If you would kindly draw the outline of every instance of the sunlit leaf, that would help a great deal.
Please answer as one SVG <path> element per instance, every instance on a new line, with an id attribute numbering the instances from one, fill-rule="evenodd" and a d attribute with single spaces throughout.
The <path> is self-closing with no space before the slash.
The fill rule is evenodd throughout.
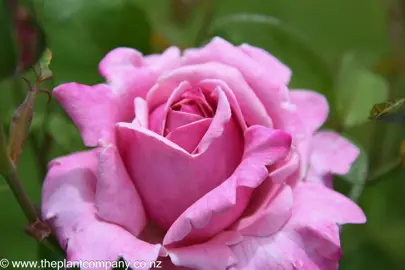
<path id="1" fill-rule="evenodd" d="M 372 120 L 380 120 L 391 123 L 404 124 L 405 124 L 405 98 L 397 100 L 389 101 L 388 101 L 381 103 L 375 104 L 372 108 L 370 112 L 370 117 L 368 117 Z"/>
<path id="2" fill-rule="evenodd" d="M 35 72 L 37 76 L 37 80 L 42 81 L 48 79 L 53 76 L 53 74 L 50 68 L 50 66 L 52 58 L 52 53 L 50 49 L 49 48 L 45 50 L 40 60 L 34 67 Z"/>
<path id="3" fill-rule="evenodd" d="M 337 79 L 335 92 L 339 119 L 341 124 L 345 128 L 362 124 L 368 121 L 370 108 L 376 103 L 387 98 L 388 94 L 388 86 L 386 81 L 381 76 L 374 74 L 361 64 L 357 60 L 354 53 L 348 53 L 343 56 L 340 67 Z"/>

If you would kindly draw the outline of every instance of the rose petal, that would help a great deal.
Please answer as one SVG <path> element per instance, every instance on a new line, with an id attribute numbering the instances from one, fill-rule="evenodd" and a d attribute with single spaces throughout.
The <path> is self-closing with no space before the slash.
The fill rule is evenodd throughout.
<path id="1" fill-rule="evenodd" d="M 197 148 L 197 153 L 203 153 L 209 148 L 211 144 L 224 134 L 225 129 L 227 125 L 231 120 L 232 115 L 230 105 L 228 101 L 226 96 L 220 87 L 218 87 L 210 94 L 217 99 L 217 108 L 211 124 L 201 140 Z M 237 127 L 235 132 L 241 131 Z"/>
<path id="2" fill-rule="evenodd" d="M 324 174 L 329 173 L 343 175 L 347 173 L 350 169 L 352 164 L 357 158 L 359 154 L 359 149 L 346 139 L 335 132 L 329 131 L 322 131 L 315 134 L 312 140 L 310 161 L 311 169 L 315 170 L 319 174 Z"/>
<path id="3" fill-rule="evenodd" d="M 163 241 L 164 245 L 169 245 L 182 240 L 186 237 L 185 242 L 205 239 L 211 237 L 228 226 L 236 220 L 247 206 L 252 190 L 257 187 L 267 178 L 268 172 L 266 166 L 273 163 L 287 155 L 291 142 L 291 137 L 287 134 L 281 131 L 276 131 L 260 126 L 253 126 L 248 129 L 245 134 L 245 149 L 242 161 L 233 174 L 223 183 L 209 192 L 186 210 L 175 222 L 170 228 Z"/>
<path id="4" fill-rule="evenodd" d="M 106 144 L 115 142 L 114 129 L 115 123 L 122 121 L 127 122 L 133 120 L 133 100 L 137 97 L 145 97 L 147 92 L 155 83 L 158 76 L 162 70 L 161 68 L 143 67 L 143 59 L 141 54 L 135 50 L 127 48 L 119 48 L 110 52 L 101 62 L 99 68 L 101 74 L 107 78 L 108 85 L 101 84 L 93 86 L 89 86 L 73 83 L 63 84 L 55 88 L 54 93 L 56 97 L 78 127 L 81 132 L 83 140 L 86 146 L 95 146 L 100 142 Z M 173 48 L 168 52 L 169 58 L 163 54 L 158 66 L 164 67 L 164 59 L 169 60 L 173 59 Z M 167 63 L 171 65 L 174 63 Z"/>
<path id="5" fill-rule="evenodd" d="M 236 226 L 233 226 L 234 230 L 240 231 L 243 235 L 254 236 L 268 236 L 273 234 L 277 232 L 288 220 L 292 216 L 293 197 L 291 188 L 289 186 L 285 186 L 275 197 L 268 206 L 257 213 L 252 215 L 250 219 L 245 218 L 239 221 Z"/>
<path id="6" fill-rule="evenodd" d="M 152 69 L 161 72 L 169 70 L 179 66 L 180 65 L 179 61 L 181 56 L 181 52 L 179 48 L 174 46 L 172 46 L 168 48 L 161 54 L 155 54 L 149 55 L 144 57 L 144 63 Z"/>
<path id="7" fill-rule="evenodd" d="M 167 115 L 166 128 L 170 131 L 171 131 L 179 127 L 184 126 L 203 119 L 203 117 L 195 114 L 180 111 L 170 110 L 169 111 Z"/>
<path id="8" fill-rule="evenodd" d="M 97 216 L 105 220 L 124 227 L 135 236 L 137 236 L 146 224 L 146 218 L 140 198 L 114 146 L 109 146 L 104 149 L 99 158 L 98 172 L 98 180 L 96 186 L 95 200 L 97 211 Z"/>
<path id="9" fill-rule="evenodd" d="M 221 38 L 215 36 L 211 42 L 201 49 L 186 50 L 182 59 L 182 65 L 188 66 L 189 65 L 205 63 L 214 61 L 222 63 L 236 68 L 243 76 L 261 102 L 273 122 L 273 127 L 278 128 L 283 128 L 284 118 L 285 112 L 293 108 L 289 100 L 289 91 L 285 84 L 280 84 L 280 80 L 276 77 L 269 73 L 268 69 L 260 64 L 244 53 L 238 48 Z M 253 106 L 246 106 L 241 105 L 242 110 L 247 119 L 245 112 L 249 108 L 251 109 L 260 102 L 255 101 Z M 242 105 L 239 93 L 235 93 L 238 100 Z M 235 89 L 228 80 L 223 80 L 229 84 L 231 89 Z M 213 72 L 218 72 L 218 69 L 214 69 Z M 211 78 L 219 78 L 214 76 Z M 254 124 L 250 122 L 249 124 Z"/>
<path id="10" fill-rule="evenodd" d="M 292 73 L 290 69 L 276 58 L 263 49 L 246 44 L 242 44 L 239 48 L 246 54 L 252 58 L 252 59 L 260 64 L 268 70 L 268 72 L 274 80 L 277 80 L 281 84 L 287 85 L 291 78 Z"/>
<path id="11" fill-rule="evenodd" d="M 98 149 L 76 154 L 55 160 L 51 165 L 43 186 L 42 215 L 43 219 L 51 225 L 61 245 L 67 252 L 67 260 L 96 260 L 109 261 L 116 260 L 122 257 L 129 261 L 142 260 L 147 261 L 156 260 L 161 250 L 161 245 L 151 245 L 139 240 L 129 232 L 117 225 L 101 221 L 96 216 L 95 200 L 97 161 Z M 101 270 L 101 268 L 91 268 L 95 270 Z"/>
<path id="12" fill-rule="evenodd" d="M 281 269 L 285 270 L 302 269 L 338 269 L 338 264 L 341 254 L 339 239 L 339 225 L 349 223 L 364 223 L 366 219 L 362 211 L 357 205 L 347 198 L 340 194 L 322 186 L 308 183 L 299 183 L 293 191 L 294 202 L 293 207 L 292 216 L 280 231 L 269 237 L 252 237 L 244 236 L 243 241 L 231 247 L 238 260 L 238 264 L 234 267 L 229 269 Z"/>
<path id="13" fill-rule="evenodd" d="M 216 88 L 220 88 L 225 94 L 227 98 L 230 105 L 232 111 L 232 115 L 238 122 L 243 132 L 245 132 L 247 128 L 247 125 L 242 112 L 234 94 L 227 84 L 224 82 L 220 80 L 214 79 L 205 79 L 201 81 L 200 81 L 199 85 L 204 89 L 206 89 L 212 92 L 216 91 Z"/>
<path id="14" fill-rule="evenodd" d="M 236 264 L 237 260 L 231 250 L 227 245 L 235 244 L 241 241 L 242 239 L 239 234 L 232 232 L 225 232 L 202 244 L 189 246 L 182 248 L 176 248 L 168 250 L 170 258 L 175 265 L 189 267 L 193 269 L 204 270 L 225 270 L 229 267 Z"/>
<path id="15" fill-rule="evenodd" d="M 143 99 L 138 97 L 134 99 L 135 118 L 133 122 L 142 127 L 147 128 L 148 128 L 149 117 L 148 112 L 148 107 L 146 101 Z"/>
<path id="16" fill-rule="evenodd" d="M 119 148 L 131 176 L 141 196 L 148 214 L 158 225 L 167 228 L 191 205 L 205 194 L 229 177 L 240 162 L 242 155 L 243 139 L 240 130 L 231 117 L 229 105 L 224 94 L 219 90 L 219 96 L 217 112 L 210 127 L 213 131 L 208 131 L 205 147 L 196 154 L 191 155 L 172 142 L 152 132 L 123 123 L 118 125 Z M 156 190 L 165 190 L 156 197 Z M 188 185 L 191 180 L 194 185 Z M 166 209 L 162 213 L 161 209 Z M 179 196 L 183 199 L 178 200 Z"/>
<path id="17" fill-rule="evenodd" d="M 172 94 L 167 101 L 165 106 L 163 119 L 162 126 L 162 132 L 159 134 L 164 134 L 164 132 L 163 128 L 166 127 L 167 117 L 168 114 L 171 109 L 170 109 L 173 104 L 181 99 L 182 95 L 184 95 L 186 91 L 190 91 L 192 88 L 192 86 L 186 81 L 182 82 L 178 85 L 178 86 L 173 92 Z"/>
<path id="18" fill-rule="evenodd" d="M 326 120 L 329 112 L 329 109 L 327 101 L 325 97 L 317 92 L 305 90 L 291 90 L 290 93 L 290 99 L 292 103 L 296 106 L 295 112 L 288 112 L 290 115 L 290 117 L 286 117 L 285 126 L 286 130 L 297 136 L 299 134 L 303 134 L 300 136 L 312 136 L 313 133 L 319 129 Z"/>
<path id="19" fill-rule="evenodd" d="M 305 181 L 318 184 L 321 184 L 329 188 L 332 188 L 333 190 L 333 175 L 329 173 L 327 174 L 320 174 L 315 171 L 315 170 L 310 168 L 307 173 L 304 180 Z"/>
<path id="20" fill-rule="evenodd" d="M 53 92 L 55 96 L 70 116 L 80 131 L 85 145 L 88 146 L 93 146 L 97 145 L 100 139 L 104 143 L 114 142 L 114 126 L 120 114 L 115 105 L 115 102 L 112 91 L 107 85 L 102 84 L 96 85 L 92 87 L 75 83 L 67 83 L 56 87 Z"/>
<path id="21" fill-rule="evenodd" d="M 122 71 L 127 69 L 138 68 L 142 67 L 144 64 L 142 53 L 134 49 L 130 48 L 121 47 L 113 50 L 108 53 L 102 60 L 99 65 L 99 70 L 100 74 L 110 81 L 115 79 L 117 76 L 121 76 Z"/>
<path id="22" fill-rule="evenodd" d="M 135 49 L 122 47 L 113 50 L 106 55 L 99 64 L 99 71 L 102 76 L 105 77 L 114 90 L 120 90 L 130 88 L 137 89 L 139 84 L 142 85 L 146 79 L 152 79 L 154 82 L 159 74 L 166 71 L 179 66 L 180 50 L 176 47 L 171 47 L 167 49 L 161 54 L 150 55 L 143 57 L 141 53 Z M 147 89 L 143 89 L 143 91 L 136 91 L 140 92 L 139 96 L 143 97 L 146 92 L 153 84 Z"/>
<path id="23" fill-rule="evenodd" d="M 163 135 L 162 132 L 162 128 L 163 124 L 162 124 L 164 121 L 166 116 L 165 107 L 166 109 L 166 105 L 165 103 L 152 110 L 152 111 L 149 116 L 149 130 L 151 130 L 158 134 Z M 150 106 L 148 106 L 148 107 L 150 111 Z"/>
<path id="24" fill-rule="evenodd" d="M 149 66 L 140 52 L 131 48 L 117 48 L 108 53 L 102 60 L 99 65 L 99 71 L 102 76 L 105 77 L 109 85 L 117 98 L 118 106 L 121 110 L 133 107 L 133 101 L 135 97 L 145 98 L 147 91 L 153 86 L 162 70 Z M 174 60 L 167 64 L 171 65 L 174 62 L 179 62 Z M 162 55 L 162 59 L 166 57 Z"/>
<path id="25" fill-rule="evenodd" d="M 177 128 L 171 132 L 166 136 L 167 139 L 175 143 L 190 153 L 193 153 L 196 149 L 204 135 L 207 131 L 212 122 L 212 118 L 206 118 L 196 122 L 183 126 Z"/>
<path id="26" fill-rule="evenodd" d="M 266 112 L 266 110 L 253 91 L 245 81 L 237 69 L 218 63 L 205 63 L 207 64 L 194 65 L 190 65 L 178 68 L 159 78 L 158 85 L 147 94 L 147 101 L 150 107 L 151 108 L 155 108 L 167 100 L 179 83 L 187 80 L 193 86 L 198 87 L 201 80 L 214 79 L 222 81 L 232 90 L 243 114 L 247 122 L 251 125 L 259 124 L 270 127 L 272 126 L 272 121 Z"/>
<path id="27" fill-rule="evenodd" d="M 115 123 L 122 121 L 128 122 L 132 120 L 134 116 L 133 107 L 133 102 L 136 96 L 145 96 L 146 91 L 151 88 L 155 80 L 153 76 L 149 77 L 138 74 L 135 87 L 125 83 L 122 89 L 116 89 L 112 86 L 101 84 L 90 86 L 73 83 L 63 84 L 55 88 L 53 92 L 55 96 L 72 119 L 80 131 L 85 145 L 90 147 L 100 144 L 115 143 L 115 131 L 114 129 Z M 131 77 L 136 75 L 132 74 Z"/>
<path id="28" fill-rule="evenodd" d="M 290 176 L 298 169 L 300 165 L 300 161 L 298 153 L 294 150 L 292 150 L 287 158 L 278 162 L 269 168 L 270 173 L 269 176 L 270 177 L 272 182 L 278 184 L 282 183 L 286 183 L 289 176 Z"/>

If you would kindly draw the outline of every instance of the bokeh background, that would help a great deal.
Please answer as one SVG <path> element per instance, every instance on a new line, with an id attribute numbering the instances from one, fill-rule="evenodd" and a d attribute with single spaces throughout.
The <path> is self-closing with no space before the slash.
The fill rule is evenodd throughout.
<path id="1" fill-rule="evenodd" d="M 290 88 L 312 89 L 324 94 L 328 99 L 331 108 L 330 119 L 324 128 L 335 129 L 361 147 L 361 156 L 349 174 L 335 179 L 335 187 L 358 202 L 367 215 L 368 221 L 366 225 L 344 226 L 342 234 L 343 256 L 341 264 L 342 270 L 369 269 L 405 269 L 405 170 L 399 166 L 400 144 L 405 138 L 405 126 L 367 120 L 372 105 L 390 99 L 405 98 L 405 49 L 404 28 L 405 0 L 282 0 L 96 0 L 33 0 L 35 13 L 46 35 L 46 47 L 52 51 L 51 69 L 55 77 L 44 85 L 49 89 L 61 83 L 74 81 L 86 84 L 94 84 L 103 81 L 97 70 L 98 63 L 109 50 L 121 46 L 134 47 L 146 54 L 160 52 L 172 44 L 183 48 L 201 46 L 215 35 L 223 37 L 235 44 L 248 43 L 266 49 L 294 70 Z M 44 176 L 47 162 L 55 157 L 83 149 L 78 132 L 55 99 L 47 105 L 47 97 L 39 95 L 35 108 L 35 115 L 28 140 L 18 168 L 19 175 L 30 197 L 39 205 L 41 182 Z M 34 260 L 39 256 L 38 244 L 23 232 L 26 220 L 5 182 L 0 178 L 0 257 L 16 260 Z M 0 83 L 0 110 L 5 129 L 7 129 L 15 109 L 24 99 L 27 89 L 21 78 L 9 78 Z M 26 76 L 33 78 L 32 72 L 27 72 Z M 2 58 L 0 65 L 6 64 Z"/>

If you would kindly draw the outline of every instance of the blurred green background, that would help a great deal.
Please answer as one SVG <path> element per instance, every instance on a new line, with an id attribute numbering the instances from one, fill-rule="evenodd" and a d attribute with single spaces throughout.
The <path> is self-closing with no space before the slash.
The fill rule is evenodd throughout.
<path id="1" fill-rule="evenodd" d="M 182 48 L 201 46 L 214 35 L 222 36 L 235 44 L 248 43 L 266 49 L 293 69 L 291 88 L 304 88 L 319 91 L 328 98 L 331 109 L 330 119 L 325 127 L 337 130 L 357 144 L 362 150 L 361 156 L 352 170 L 347 176 L 336 178 L 335 185 L 338 190 L 357 200 L 366 213 L 368 221 L 365 225 L 345 226 L 342 234 L 343 256 L 340 269 L 405 269 L 405 171 L 398 166 L 400 142 L 405 139 L 405 125 L 397 125 L 368 120 L 369 111 L 374 104 L 390 99 L 405 97 L 405 41 L 403 37 L 405 25 L 403 17 L 405 4 L 403 0 L 305 0 L 263 1 L 259 0 L 46 0 L 35 0 L 33 3 L 37 17 L 47 37 L 47 44 L 53 55 L 51 66 L 55 78 L 44 85 L 50 89 L 61 83 L 73 81 L 90 84 L 103 81 L 97 72 L 98 63 L 109 50 L 119 46 L 134 47 L 146 54 L 162 51 L 173 44 Z M 40 203 L 40 184 L 44 174 L 45 164 L 54 157 L 83 149 L 78 133 L 55 99 L 48 106 L 45 95 L 39 95 L 35 108 L 36 112 L 28 141 L 25 146 L 18 169 L 20 177 L 29 195 L 36 203 Z M 17 260 L 28 260 L 37 258 L 38 246 L 36 242 L 24 234 L 25 218 L 5 182 L 0 180 L 0 257 Z M 21 79 L 7 79 L 0 84 L 0 110 L 6 130 L 15 109 L 25 99 L 26 87 Z M 0 66 L 5 64 L 4 57 L 0 61 Z M 33 78 L 32 73 L 26 73 L 28 77 Z"/>

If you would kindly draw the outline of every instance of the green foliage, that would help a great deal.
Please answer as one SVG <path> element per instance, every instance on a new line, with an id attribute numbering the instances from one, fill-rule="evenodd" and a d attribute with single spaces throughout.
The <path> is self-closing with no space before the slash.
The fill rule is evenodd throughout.
<path id="1" fill-rule="evenodd" d="M 360 197 L 366 184 L 366 180 L 368 176 L 369 168 L 369 160 L 368 155 L 364 148 L 357 143 L 355 144 L 360 148 L 360 153 L 358 157 L 347 174 L 341 177 L 351 184 L 351 188 L 349 194 L 348 194 L 352 200 L 357 201 Z"/>
<path id="2" fill-rule="evenodd" d="M 370 118 L 373 120 L 381 120 L 390 123 L 405 124 L 405 98 L 402 98 L 402 99 L 384 102 L 383 103 L 375 104 L 372 109 Z"/>
<path id="3" fill-rule="evenodd" d="M 71 121 L 60 115 L 55 114 L 50 117 L 48 125 L 49 133 L 58 145 L 67 153 L 71 152 L 71 149 L 76 149 L 76 151 L 84 147 L 81 142 L 80 135 L 78 131 Z"/>
<path id="4" fill-rule="evenodd" d="M 235 44 L 248 43 L 265 49 L 273 54 L 293 70 L 293 75 L 291 87 L 305 87 L 315 89 L 324 94 L 331 99 L 330 90 L 332 86 L 332 73 L 331 68 L 322 56 L 312 48 L 311 43 L 300 33 L 283 21 L 274 17 L 257 14 L 252 14 L 242 13 L 240 14 L 235 14 L 221 18 L 213 22 L 212 29 L 212 35 L 216 35 L 221 36 Z"/>
<path id="5" fill-rule="evenodd" d="M 146 53 L 150 53 L 151 30 L 146 15 L 130 0 L 122 0 L 112 1 L 108 0 L 90 1 L 76 1 L 64 0 L 52 1 L 47 0 L 44 4 L 43 10 L 44 14 L 44 26 L 47 33 L 50 44 L 50 48 L 53 54 L 52 69 L 55 75 L 55 83 L 59 84 L 63 82 L 75 81 L 92 84 L 101 81 L 98 71 L 97 66 L 101 59 L 112 49 L 119 46 L 136 48 L 142 52 Z"/>
<path id="6" fill-rule="evenodd" d="M 41 58 L 38 63 L 34 66 L 34 70 L 37 77 L 39 81 L 43 81 L 48 79 L 52 77 L 53 76 L 53 72 L 51 71 L 50 66 L 52 58 L 52 52 L 49 50 L 51 49 L 46 49 L 43 54 Z"/>
<path id="7" fill-rule="evenodd" d="M 353 53 L 346 53 L 342 59 L 337 78 L 335 92 L 337 105 L 336 106 L 338 111 L 340 123 L 345 127 L 348 127 L 362 124 L 368 121 L 369 117 L 370 109 L 374 104 L 386 100 L 388 97 L 388 86 L 386 82 L 382 77 L 371 72 L 358 61 Z"/>

